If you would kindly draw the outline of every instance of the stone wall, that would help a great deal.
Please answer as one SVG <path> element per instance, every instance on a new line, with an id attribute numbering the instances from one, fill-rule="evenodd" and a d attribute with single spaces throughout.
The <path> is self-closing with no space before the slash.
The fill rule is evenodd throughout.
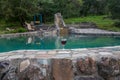
<path id="1" fill-rule="evenodd" d="M 23 51 L 9 52 L 5 54 L 4 53 L 0 54 L 0 80 L 120 80 L 120 47 L 116 47 L 118 48 L 112 48 L 92 49 L 66 50 L 66 52 L 59 50 L 61 51 Z"/>
<path id="2" fill-rule="evenodd" d="M 75 60 L 65 59 L 50 59 L 46 60 L 40 59 L 27 59 L 21 60 L 23 59 L 17 59 L 2 61 L 0 63 L 0 80 L 120 80 L 120 61 L 119 59 L 104 57 L 102 57 L 100 61 L 97 61 L 90 57 L 85 57 L 87 58 L 79 58 L 74 61 Z M 46 63 L 43 63 L 44 62 Z"/>

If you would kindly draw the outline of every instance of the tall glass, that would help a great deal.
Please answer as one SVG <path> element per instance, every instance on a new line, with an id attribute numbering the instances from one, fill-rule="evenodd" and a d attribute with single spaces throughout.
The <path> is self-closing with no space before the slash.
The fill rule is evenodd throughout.
<path id="1" fill-rule="evenodd" d="M 66 49 L 64 48 L 67 41 L 68 40 L 64 38 L 60 40 L 62 41 L 61 42 L 63 50 Z"/>

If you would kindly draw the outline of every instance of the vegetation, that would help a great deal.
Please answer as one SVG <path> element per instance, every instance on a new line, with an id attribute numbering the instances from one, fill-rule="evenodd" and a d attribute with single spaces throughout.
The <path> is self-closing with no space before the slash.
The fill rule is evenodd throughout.
<path id="1" fill-rule="evenodd" d="M 114 19 L 120 19 L 120 0 L 114 0 L 116 1 L 112 0 L 108 0 L 109 5 L 108 3 L 109 10 L 111 14 L 111 17 Z"/>
<path id="2" fill-rule="evenodd" d="M 44 23 L 52 21 L 54 21 L 54 14 L 58 12 L 62 12 L 61 13 L 66 20 L 67 23 L 78 23 L 84 21 L 88 21 L 95 22 L 100 28 L 105 29 L 119 31 L 120 25 L 120 9 L 119 4 L 120 6 L 120 0 L 16 0 L 0 0 L 0 33 L 4 33 L 7 27 L 12 28 L 19 32 L 19 30 L 16 29 L 19 29 L 20 27 L 20 33 L 21 32 L 26 30 L 21 30 L 21 29 L 23 26 L 25 21 L 31 21 L 33 20 L 33 16 L 40 13 L 43 15 L 43 19 Z M 107 16 L 102 16 L 105 15 Z M 108 18 L 105 18 L 106 17 Z M 106 19 L 103 19 L 104 18 Z"/>
<path id="3" fill-rule="evenodd" d="M 91 16 L 83 17 L 73 18 L 65 19 L 65 23 L 70 24 L 77 24 L 83 22 L 91 22 L 95 23 L 98 27 L 98 28 L 107 30 L 120 31 L 120 28 L 115 26 L 116 25 L 112 25 L 115 24 L 120 26 L 118 21 L 117 23 L 116 20 L 108 19 L 110 18 L 104 18 L 107 16 L 105 15 L 102 16 Z"/>

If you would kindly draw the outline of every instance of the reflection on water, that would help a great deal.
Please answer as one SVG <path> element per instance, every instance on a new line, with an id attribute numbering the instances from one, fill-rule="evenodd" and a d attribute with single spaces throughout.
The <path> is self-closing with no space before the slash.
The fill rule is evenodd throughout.
<path id="1" fill-rule="evenodd" d="M 0 39 L 0 52 L 10 51 L 14 50 L 29 49 L 43 50 L 56 49 L 61 49 L 62 47 L 60 41 L 61 37 L 44 37 L 28 36 L 30 37 L 25 37 L 9 38 L 4 38 Z M 66 49 L 79 48 L 89 48 L 98 47 L 113 46 L 119 46 L 120 44 L 120 38 L 119 36 L 117 37 L 100 36 L 99 37 L 95 36 L 87 36 L 79 35 L 75 35 L 73 36 L 69 36 L 65 38 L 67 38 L 67 42 L 65 47 Z"/>
<path id="2" fill-rule="evenodd" d="M 33 42 L 33 38 L 32 37 L 28 37 L 27 44 L 31 44 Z"/>
<path id="3" fill-rule="evenodd" d="M 60 47 L 60 42 L 59 44 L 60 38 L 61 37 L 56 37 L 55 44 L 56 49 L 59 49 Z"/>

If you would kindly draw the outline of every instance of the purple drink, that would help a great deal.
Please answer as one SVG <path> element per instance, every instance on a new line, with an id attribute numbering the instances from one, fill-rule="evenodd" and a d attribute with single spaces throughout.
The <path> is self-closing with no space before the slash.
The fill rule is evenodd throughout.
<path id="1" fill-rule="evenodd" d="M 67 41 L 67 39 L 61 39 L 61 43 L 63 46 L 63 50 L 64 48 L 64 47 Z"/>
<path id="2" fill-rule="evenodd" d="M 61 41 L 62 45 L 65 45 L 66 43 L 66 41 Z"/>

